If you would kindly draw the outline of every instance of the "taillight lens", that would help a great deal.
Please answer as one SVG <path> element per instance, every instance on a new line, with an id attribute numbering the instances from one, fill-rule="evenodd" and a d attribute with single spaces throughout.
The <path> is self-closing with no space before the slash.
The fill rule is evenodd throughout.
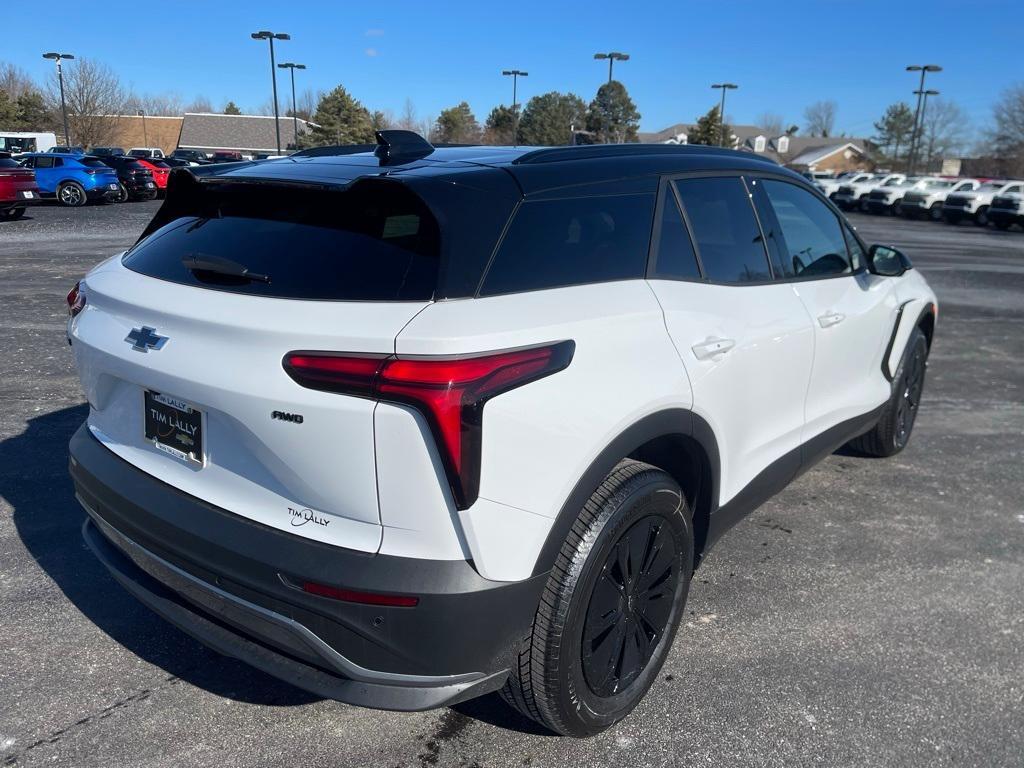
<path id="1" fill-rule="evenodd" d="M 66 299 L 68 306 L 68 310 L 70 317 L 75 317 L 83 310 L 86 304 L 86 297 L 84 293 L 81 289 L 81 284 L 79 281 L 68 293 Z"/>
<path id="2" fill-rule="evenodd" d="M 284 359 L 284 369 L 297 383 L 309 388 L 407 404 L 419 410 L 428 421 L 443 461 L 457 506 L 464 509 L 475 501 L 479 492 L 482 412 L 486 401 L 500 394 L 566 368 L 572 360 L 575 344 L 571 340 L 554 344 L 457 358 L 366 356 L 306 351 L 289 353 Z"/>

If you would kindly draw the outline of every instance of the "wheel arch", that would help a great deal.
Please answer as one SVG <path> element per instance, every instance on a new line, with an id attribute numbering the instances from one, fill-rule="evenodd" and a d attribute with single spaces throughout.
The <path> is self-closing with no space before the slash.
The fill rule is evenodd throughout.
<path id="1" fill-rule="evenodd" d="M 577 481 L 555 519 L 541 549 L 534 567 L 534 576 L 550 570 L 580 510 L 603 480 L 621 460 L 631 458 L 651 464 L 668 473 L 681 487 L 693 514 L 695 566 L 705 550 L 711 513 L 717 508 L 720 471 L 720 459 L 717 442 L 711 427 L 703 418 L 689 410 L 677 408 L 659 411 L 644 417 L 630 426 L 613 439 L 596 457 Z"/>

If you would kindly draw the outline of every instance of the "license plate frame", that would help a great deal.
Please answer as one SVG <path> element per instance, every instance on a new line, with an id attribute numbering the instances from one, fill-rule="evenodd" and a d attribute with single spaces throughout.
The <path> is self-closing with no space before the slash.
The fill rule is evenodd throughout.
<path id="1" fill-rule="evenodd" d="M 184 400 L 155 391 L 145 389 L 143 401 L 143 429 L 146 440 L 158 450 L 196 467 L 205 466 L 205 431 L 206 415 L 203 410 Z"/>

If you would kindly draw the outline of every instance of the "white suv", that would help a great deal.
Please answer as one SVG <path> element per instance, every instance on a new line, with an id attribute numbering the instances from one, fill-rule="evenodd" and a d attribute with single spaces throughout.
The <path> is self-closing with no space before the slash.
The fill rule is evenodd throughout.
<path id="1" fill-rule="evenodd" d="M 948 195 L 943 205 L 942 212 L 944 220 L 950 224 L 956 224 L 965 219 L 972 219 L 977 225 L 985 227 L 989 222 L 988 210 L 995 197 L 999 197 L 1024 193 L 1024 182 L 1018 181 L 997 180 L 984 182 L 975 191 L 957 193 Z"/>
<path id="2" fill-rule="evenodd" d="M 926 216 L 935 221 L 941 220 L 943 204 L 949 195 L 964 192 L 972 192 L 980 188 L 981 182 L 975 179 L 936 179 L 929 181 L 925 186 L 906 192 L 903 196 L 900 207 L 900 213 L 906 218 L 918 218 Z"/>
<path id="3" fill-rule="evenodd" d="M 91 410 L 69 446 L 76 493 L 88 512 L 84 538 L 120 582 L 146 604 L 211 647 L 323 696 L 371 707 L 411 710 L 442 706 L 498 689 L 518 709 L 558 733 L 584 736 L 601 731 L 630 712 L 651 685 L 673 643 L 693 570 L 728 528 L 848 440 L 861 452 L 888 457 L 906 446 L 919 405 L 936 314 L 935 295 L 902 253 L 883 246 L 866 247 L 838 212 L 799 175 L 750 154 L 703 147 L 618 145 L 528 150 L 486 147 L 434 148 L 413 133 L 384 131 L 375 152 L 315 149 L 284 161 L 174 169 L 165 203 L 136 245 L 95 267 L 70 294 L 68 335 Z"/>
<path id="4" fill-rule="evenodd" d="M 897 185 L 907 180 L 905 174 L 877 174 L 863 181 L 842 184 L 831 198 L 840 208 L 847 211 L 855 210 L 868 211 L 867 204 L 870 193 L 879 187 Z"/>

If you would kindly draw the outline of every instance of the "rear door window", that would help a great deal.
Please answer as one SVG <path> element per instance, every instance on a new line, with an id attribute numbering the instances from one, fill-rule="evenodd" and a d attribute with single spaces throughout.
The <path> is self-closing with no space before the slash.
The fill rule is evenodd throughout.
<path id="1" fill-rule="evenodd" d="M 224 291 L 293 299 L 365 301 L 430 300 L 437 285 L 440 243 L 437 221 L 417 196 L 396 183 L 334 192 L 239 185 L 207 194 L 193 215 L 182 215 L 154 232 L 129 251 L 122 262 L 130 269 L 163 280 Z"/>
<path id="2" fill-rule="evenodd" d="M 50 157 L 37 157 L 35 160 L 35 168 L 39 169 L 52 168 L 54 165 L 54 158 Z"/>
<path id="3" fill-rule="evenodd" d="M 655 200 L 654 193 L 629 194 L 528 201 L 521 204 L 515 213 L 484 280 L 480 295 L 487 296 L 584 284 L 643 278 L 650 242 Z"/>
<path id="4" fill-rule="evenodd" d="M 706 278 L 714 282 L 738 283 L 768 281 L 771 276 L 762 235 L 743 181 L 740 177 L 682 179 L 674 183 L 691 227 Z"/>
<path id="5" fill-rule="evenodd" d="M 798 277 L 827 276 L 849 274 L 853 271 L 847 246 L 839 220 L 831 210 L 811 193 L 791 183 L 769 179 L 761 179 L 762 184 L 780 227 L 785 248 L 783 259 L 787 267 L 791 265 L 793 276 Z"/>

